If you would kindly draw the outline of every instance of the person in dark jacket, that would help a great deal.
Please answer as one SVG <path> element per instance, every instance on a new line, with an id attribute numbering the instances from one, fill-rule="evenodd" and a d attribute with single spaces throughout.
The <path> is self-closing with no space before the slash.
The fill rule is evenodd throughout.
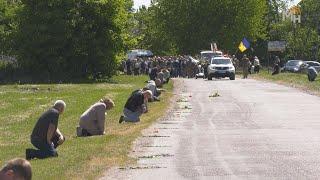
<path id="1" fill-rule="evenodd" d="M 123 114 L 120 118 L 119 123 L 126 122 L 140 122 L 140 117 L 143 113 L 147 113 L 148 112 L 147 105 L 148 99 L 152 98 L 152 91 L 148 90 L 145 91 L 141 90 L 137 90 L 133 92 L 127 101 L 124 107 Z"/>
<path id="2" fill-rule="evenodd" d="M 31 143 L 39 150 L 31 149 L 26 149 L 26 159 L 29 160 L 35 158 L 41 159 L 50 157 L 54 157 L 58 156 L 56 149 L 58 146 L 62 144 L 65 140 L 64 136 L 61 133 L 58 128 L 58 123 L 59 115 L 60 115 L 64 112 L 66 105 L 64 101 L 60 100 L 59 100 L 55 102 L 54 106 L 44 113 L 42 115 L 37 122 L 35 126 L 31 135 Z"/>
<path id="3" fill-rule="evenodd" d="M 316 79 L 318 74 L 317 70 L 313 67 L 309 67 L 308 70 L 308 80 L 311 82 L 316 80 L 314 79 Z"/>
<path id="4" fill-rule="evenodd" d="M 158 73 L 158 69 L 159 68 L 155 67 L 153 69 L 152 67 L 150 74 L 149 73 L 150 80 L 151 80 L 155 81 L 157 77 Z"/>

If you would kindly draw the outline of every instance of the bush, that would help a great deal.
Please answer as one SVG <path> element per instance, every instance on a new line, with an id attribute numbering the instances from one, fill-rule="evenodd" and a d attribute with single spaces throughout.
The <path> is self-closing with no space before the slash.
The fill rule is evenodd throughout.
<path id="1" fill-rule="evenodd" d="M 116 73 L 116 56 L 122 49 L 122 40 L 121 36 L 123 23 L 126 19 L 120 19 L 125 12 L 125 7 L 126 1 L 120 0 L 82 0 L 76 1 L 54 0 L 34 0 L 32 1 L 22 1 L 23 7 L 18 16 L 20 20 L 18 30 L 16 42 L 18 59 L 22 67 L 35 78 L 42 77 L 51 80 L 66 80 L 76 78 L 88 78 L 98 73 L 104 76 L 110 77 Z"/>

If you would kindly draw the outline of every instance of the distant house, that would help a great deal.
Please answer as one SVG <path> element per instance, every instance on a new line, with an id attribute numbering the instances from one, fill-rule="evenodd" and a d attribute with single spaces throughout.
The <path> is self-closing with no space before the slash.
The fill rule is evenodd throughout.
<path id="1" fill-rule="evenodd" d="M 301 22 L 301 11 L 300 7 L 296 6 L 291 7 L 289 10 L 283 12 L 283 21 L 284 21 L 288 19 L 295 24 L 300 24 Z"/>

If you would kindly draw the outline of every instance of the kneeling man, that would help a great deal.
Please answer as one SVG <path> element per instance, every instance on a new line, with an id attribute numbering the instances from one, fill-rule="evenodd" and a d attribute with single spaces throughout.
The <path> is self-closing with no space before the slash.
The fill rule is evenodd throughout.
<path id="1" fill-rule="evenodd" d="M 135 123 L 140 121 L 140 117 L 143 113 L 147 113 L 148 112 L 147 105 L 148 99 L 152 98 L 152 91 L 148 90 L 142 91 L 144 90 L 137 90 L 133 92 L 129 98 L 126 103 L 123 111 L 123 115 L 120 118 L 119 123 L 122 123 L 123 121 L 127 122 L 131 122 Z"/>
<path id="2" fill-rule="evenodd" d="M 65 101 L 59 100 L 55 102 L 54 106 L 47 111 L 43 114 L 42 115 L 37 122 L 33 130 L 31 137 L 31 142 L 38 150 L 31 149 L 27 149 L 26 152 L 26 159 L 30 160 L 31 159 L 36 158 L 41 159 L 50 157 L 54 157 L 58 156 L 56 149 L 58 146 L 62 144 L 65 140 L 64 136 L 61 133 L 58 128 L 58 123 L 59 115 L 61 115 L 64 111 L 66 107 Z"/>
<path id="3" fill-rule="evenodd" d="M 115 106 L 114 102 L 110 99 L 106 98 L 102 99 L 93 105 L 81 115 L 78 129 L 77 130 L 77 134 L 79 137 L 83 136 L 87 136 L 104 135 L 105 133 L 105 115 L 106 111 L 111 109 Z"/>

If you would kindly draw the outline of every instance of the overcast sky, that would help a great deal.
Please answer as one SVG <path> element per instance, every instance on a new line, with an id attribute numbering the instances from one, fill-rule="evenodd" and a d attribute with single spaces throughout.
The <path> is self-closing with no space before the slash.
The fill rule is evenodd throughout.
<path id="1" fill-rule="evenodd" d="M 293 4 L 295 5 L 299 3 L 301 0 L 294 0 Z"/>
<path id="2" fill-rule="evenodd" d="M 134 0 L 134 8 L 137 9 L 141 6 L 144 5 L 149 6 L 150 4 L 150 0 Z M 297 4 L 302 0 L 294 0 L 295 1 L 292 3 Z"/>
<path id="3" fill-rule="evenodd" d="M 134 0 L 134 8 L 137 9 L 141 6 L 144 5 L 149 6 L 150 4 L 150 0 Z"/>

